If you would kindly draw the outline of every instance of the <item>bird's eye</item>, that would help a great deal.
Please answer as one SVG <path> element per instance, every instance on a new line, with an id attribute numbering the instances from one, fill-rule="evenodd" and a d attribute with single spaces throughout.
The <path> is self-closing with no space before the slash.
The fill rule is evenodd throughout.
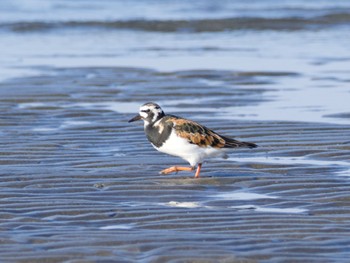
<path id="1" fill-rule="evenodd" d="M 141 110 L 141 112 L 149 113 L 150 111 L 150 109 L 146 109 L 148 110 Z"/>

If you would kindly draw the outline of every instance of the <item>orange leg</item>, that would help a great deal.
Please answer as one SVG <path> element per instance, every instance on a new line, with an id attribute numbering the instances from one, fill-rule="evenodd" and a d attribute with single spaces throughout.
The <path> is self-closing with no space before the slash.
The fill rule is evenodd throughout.
<path id="1" fill-rule="evenodd" d="M 161 171 L 160 170 L 160 174 L 168 174 L 173 172 L 184 171 L 193 171 L 194 169 L 194 167 L 183 167 L 177 166 L 173 166 L 171 167 L 170 167 Z"/>
<path id="2" fill-rule="evenodd" d="M 200 177 L 200 173 L 202 164 L 200 162 L 200 165 L 199 163 L 195 174 L 195 178 L 199 178 Z"/>

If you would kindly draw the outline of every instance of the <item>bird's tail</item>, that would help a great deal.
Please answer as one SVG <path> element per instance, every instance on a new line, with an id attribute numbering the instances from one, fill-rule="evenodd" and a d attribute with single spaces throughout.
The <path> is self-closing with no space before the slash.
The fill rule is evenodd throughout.
<path id="1" fill-rule="evenodd" d="M 249 148 L 255 148 L 259 146 L 254 143 L 248 142 L 243 142 L 239 141 L 229 138 L 223 138 L 225 139 L 225 143 L 224 147 L 227 148 L 238 148 L 242 147 Z"/>
<path id="2" fill-rule="evenodd" d="M 241 142 L 242 147 L 241 145 L 241 147 L 254 148 L 258 147 L 258 145 L 254 143 L 248 142 Z"/>

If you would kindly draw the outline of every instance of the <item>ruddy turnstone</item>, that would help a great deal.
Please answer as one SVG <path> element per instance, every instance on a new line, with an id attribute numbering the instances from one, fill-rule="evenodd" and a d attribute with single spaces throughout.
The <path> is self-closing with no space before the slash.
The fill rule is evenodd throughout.
<path id="1" fill-rule="evenodd" d="M 180 157 L 190 163 L 190 167 L 173 166 L 169 168 L 162 170 L 160 174 L 167 174 L 180 171 L 193 171 L 197 165 L 195 178 L 199 178 L 202 164 L 205 159 L 212 157 L 220 157 L 227 158 L 226 151 L 231 148 L 239 148 L 243 147 L 250 148 L 254 148 L 258 145 L 248 142 L 243 142 L 220 135 L 204 126 L 193 121 L 172 115 L 165 114 L 159 105 L 155 103 L 150 102 L 141 106 L 139 113 L 133 118 L 129 120 L 129 123 L 143 119 L 144 123 L 144 129 L 148 139 L 156 150 L 175 156 Z"/>

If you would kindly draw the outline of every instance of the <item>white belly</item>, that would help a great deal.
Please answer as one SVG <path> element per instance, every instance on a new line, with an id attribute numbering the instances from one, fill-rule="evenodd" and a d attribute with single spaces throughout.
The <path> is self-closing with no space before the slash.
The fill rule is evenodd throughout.
<path id="1" fill-rule="evenodd" d="M 186 139 L 179 137 L 173 132 L 172 132 L 169 138 L 160 148 L 156 148 L 158 151 L 166 153 L 170 155 L 176 156 L 181 158 L 189 162 L 191 166 L 195 166 L 199 163 L 202 163 L 206 158 L 213 157 L 225 157 L 226 155 L 224 149 L 220 149 L 209 147 L 201 147 L 197 145 L 189 143 Z"/>

